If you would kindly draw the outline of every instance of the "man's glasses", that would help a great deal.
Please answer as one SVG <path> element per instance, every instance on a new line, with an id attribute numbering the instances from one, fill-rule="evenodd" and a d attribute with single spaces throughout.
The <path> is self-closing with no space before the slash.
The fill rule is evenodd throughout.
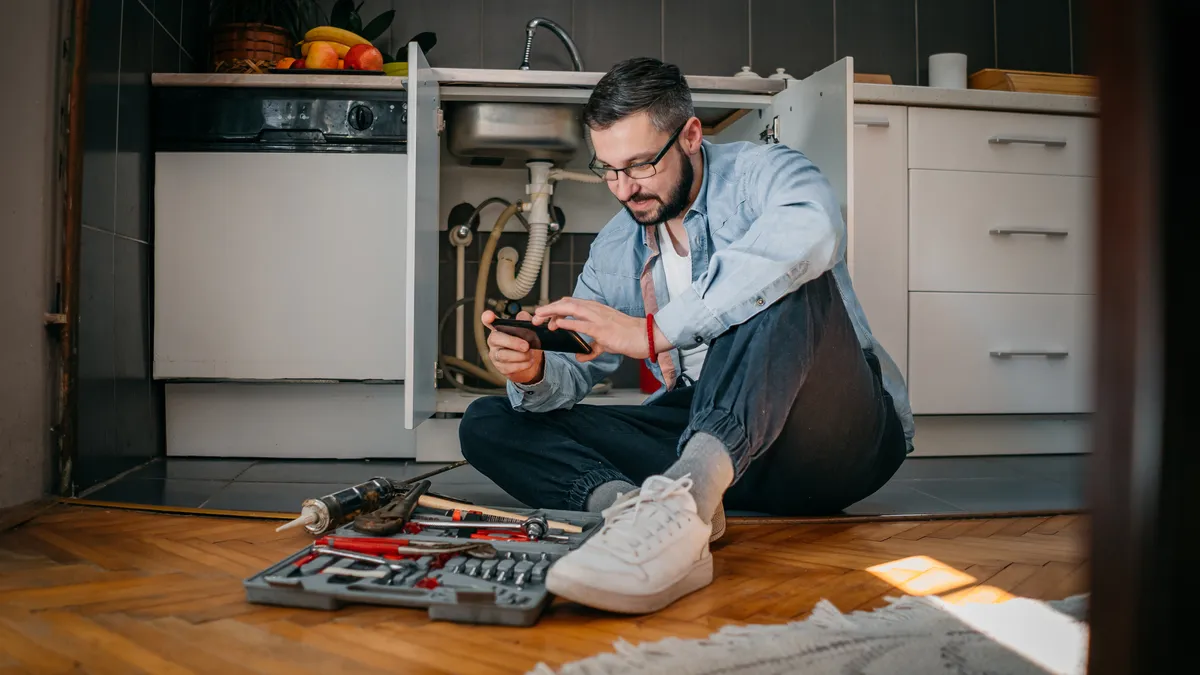
<path id="1" fill-rule="evenodd" d="M 676 141 L 687 123 L 685 122 L 672 134 L 667 142 L 652 160 L 621 168 L 613 168 L 598 163 L 594 156 L 589 165 L 589 169 L 594 173 L 606 181 L 611 182 L 618 180 L 618 173 L 624 173 L 632 179 L 644 179 L 654 176 L 657 171 L 657 164 L 662 161 L 669 149 Z"/>

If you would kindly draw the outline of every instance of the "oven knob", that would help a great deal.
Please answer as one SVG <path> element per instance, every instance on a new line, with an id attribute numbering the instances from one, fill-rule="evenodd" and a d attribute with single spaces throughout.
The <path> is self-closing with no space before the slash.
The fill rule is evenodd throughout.
<path id="1" fill-rule="evenodd" d="M 354 105 L 349 112 L 349 123 L 352 128 L 358 131 L 364 131 L 370 128 L 374 120 L 374 114 L 370 107 L 363 105 Z"/>

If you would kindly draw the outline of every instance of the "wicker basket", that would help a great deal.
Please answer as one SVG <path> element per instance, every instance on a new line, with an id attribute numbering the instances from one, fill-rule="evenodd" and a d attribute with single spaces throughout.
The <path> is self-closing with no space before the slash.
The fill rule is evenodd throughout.
<path id="1" fill-rule="evenodd" d="M 285 30 L 281 27 L 258 23 L 231 23 L 215 26 L 212 35 L 212 63 L 216 64 L 240 61 L 264 61 L 273 63 L 292 54 L 293 42 Z"/>

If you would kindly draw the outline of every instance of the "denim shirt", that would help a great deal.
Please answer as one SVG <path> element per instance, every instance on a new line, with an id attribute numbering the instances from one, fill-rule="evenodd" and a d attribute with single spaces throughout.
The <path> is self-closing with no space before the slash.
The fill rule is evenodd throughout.
<path id="1" fill-rule="evenodd" d="M 891 395 L 911 452 L 914 426 L 906 385 L 896 364 L 872 335 L 864 312 L 855 295 L 846 264 L 846 228 L 837 198 L 826 178 L 804 154 L 783 145 L 761 145 L 743 142 L 716 144 L 702 141 L 704 168 L 699 195 L 683 218 L 691 255 L 693 284 L 682 295 L 670 298 L 653 228 L 641 226 L 623 210 L 611 219 L 595 239 L 573 294 L 577 298 L 596 301 L 638 318 L 654 312 L 656 323 L 675 348 L 659 356 L 660 363 L 646 362 L 662 386 L 644 402 L 652 402 L 675 384 L 679 350 L 710 341 L 831 269 L 862 349 L 872 351 L 879 360 L 884 388 Z M 616 370 L 624 356 L 609 353 L 583 364 L 570 354 L 545 352 L 544 378 L 531 386 L 508 383 L 509 402 L 518 410 L 541 412 L 571 407 L 582 400 L 598 382 Z"/>

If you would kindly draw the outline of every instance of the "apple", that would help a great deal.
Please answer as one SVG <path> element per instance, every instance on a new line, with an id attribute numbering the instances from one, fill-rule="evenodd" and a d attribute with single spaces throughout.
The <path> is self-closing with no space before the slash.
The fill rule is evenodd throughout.
<path id="1" fill-rule="evenodd" d="M 337 65 L 339 58 L 337 52 L 330 44 L 322 42 L 316 42 L 311 45 L 309 52 L 305 59 L 307 69 L 337 69 Z"/>
<path id="2" fill-rule="evenodd" d="M 344 60 L 346 69 L 355 70 L 383 71 L 383 60 L 382 53 L 376 48 L 370 45 L 364 44 L 352 46 L 345 56 Z"/>
<path id="3" fill-rule="evenodd" d="M 306 69 L 306 63 L 305 59 L 298 59 L 293 61 L 289 68 L 290 69 Z"/>

